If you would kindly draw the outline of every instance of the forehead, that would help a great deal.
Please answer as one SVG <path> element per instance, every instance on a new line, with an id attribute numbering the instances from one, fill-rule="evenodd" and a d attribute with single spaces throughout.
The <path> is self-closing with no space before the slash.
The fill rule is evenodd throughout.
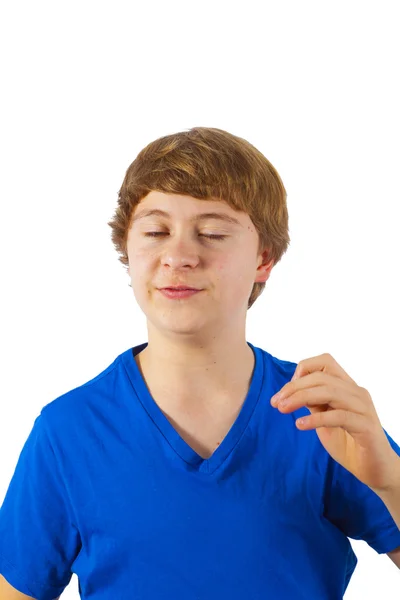
<path id="1" fill-rule="evenodd" d="M 249 216 L 244 212 L 234 210 L 227 202 L 213 199 L 207 200 L 194 198 L 188 195 L 171 194 L 167 194 L 163 192 L 151 191 L 148 195 L 139 202 L 133 213 L 133 222 L 137 222 L 150 216 L 157 217 L 187 219 L 193 221 L 197 221 L 203 219 L 217 219 L 236 226 L 242 226 L 247 223 Z"/>

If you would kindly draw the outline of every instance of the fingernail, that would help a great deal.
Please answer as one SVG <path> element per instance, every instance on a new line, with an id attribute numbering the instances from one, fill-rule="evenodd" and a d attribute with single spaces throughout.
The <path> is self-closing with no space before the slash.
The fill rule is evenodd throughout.
<path id="1" fill-rule="evenodd" d="M 280 394 L 279 393 L 277 394 L 276 395 L 272 397 L 271 402 L 271 403 L 273 406 L 277 406 L 278 403 L 280 398 Z"/>

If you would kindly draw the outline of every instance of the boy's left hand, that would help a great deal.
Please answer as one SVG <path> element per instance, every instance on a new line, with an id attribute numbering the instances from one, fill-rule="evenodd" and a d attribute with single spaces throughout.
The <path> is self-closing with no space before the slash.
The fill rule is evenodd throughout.
<path id="1" fill-rule="evenodd" d="M 315 430 L 325 449 L 334 459 L 362 482 L 378 493 L 385 491 L 395 483 L 393 479 L 399 472 L 400 458 L 392 448 L 383 429 L 369 393 L 365 388 L 358 386 L 330 354 L 324 354 L 298 362 L 293 379 L 282 387 L 277 408 L 283 413 L 290 413 L 304 406 L 310 410 L 311 415 L 306 417 L 304 425 L 296 424 L 300 430 Z M 280 403 L 283 398 L 288 400 L 287 406 L 281 408 Z M 270 400 L 272 404 L 276 395 Z"/>

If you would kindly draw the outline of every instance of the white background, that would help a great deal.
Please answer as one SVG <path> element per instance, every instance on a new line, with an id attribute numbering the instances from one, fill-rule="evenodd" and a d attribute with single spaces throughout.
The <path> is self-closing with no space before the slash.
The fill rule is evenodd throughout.
<path id="1" fill-rule="evenodd" d="M 328 351 L 358 383 L 370 392 L 384 428 L 400 443 L 399 341 L 399 105 L 399 40 L 396 2 L 315 1 L 237 2 L 100 2 L 20 2 L 4 3 L 0 20 L 1 80 L 1 317 L 0 495 L 3 499 L 25 439 L 42 407 L 60 395 L 96 376 L 123 351 L 147 340 L 145 317 L 137 306 L 125 272 L 112 245 L 107 221 L 111 218 L 126 169 L 144 145 L 161 136 L 197 126 L 218 127 L 245 138 L 265 154 L 280 173 L 288 193 L 291 246 L 273 272 L 261 297 L 248 312 L 247 339 L 279 358 L 295 362 Z M 363 598 L 392 600 L 399 598 L 399 571 L 385 554 L 379 555 L 364 542 L 350 540 L 359 560 L 345 596 L 346 600 Z M 75 574 L 61 598 L 78 599 L 78 583 Z"/>

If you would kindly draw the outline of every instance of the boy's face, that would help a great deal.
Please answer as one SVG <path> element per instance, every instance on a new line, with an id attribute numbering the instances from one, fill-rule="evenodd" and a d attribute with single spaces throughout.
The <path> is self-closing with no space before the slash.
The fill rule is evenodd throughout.
<path id="1" fill-rule="evenodd" d="M 151 191 L 134 209 L 134 220 L 128 233 L 127 249 L 132 287 L 136 300 L 148 319 L 148 324 L 166 332 L 194 334 L 206 333 L 215 335 L 217 331 L 225 326 L 230 327 L 245 321 L 248 301 L 254 282 L 267 280 L 273 266 L 272 262 L 265 264 L 266 253 L 258 255 L 258 234 L 248 214 L 235 211 L 226 202 L 200 200 L 187 196 Z M 178 285 L 199 288 L 203 291 L 183 299 L 171 299 L 164 296 L 158 288 Z M 201 213 L 219 213 L 237 220 L 237 224 L 210 217 L 195 220 Z M 135 218 L 152 209 L 164 210 L 169 216 L 154 215 Z M 205 235 L 217 235 L 226 236 L 221 239 L 209 238 Z M 152 237 L 145 234 L 157 232 L 164 234 Z"/>

